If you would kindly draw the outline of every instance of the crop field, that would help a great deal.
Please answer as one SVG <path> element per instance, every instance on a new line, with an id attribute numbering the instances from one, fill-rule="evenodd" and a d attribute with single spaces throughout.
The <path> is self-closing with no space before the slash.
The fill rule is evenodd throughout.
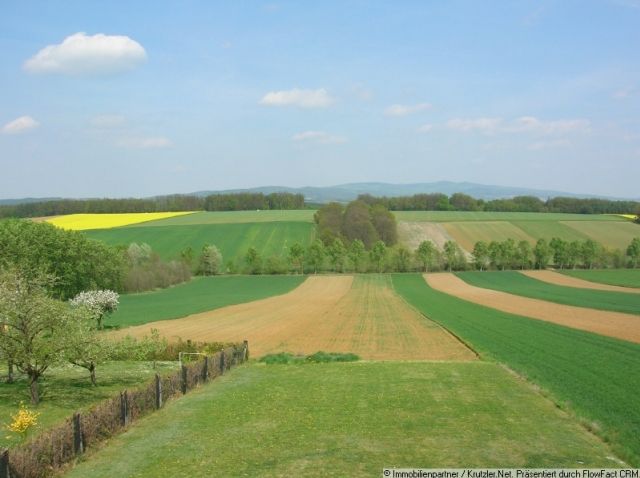
<path id="1" fill-rule="evenodd" d="M 265 298 L 286 293 L 298 286 L 305 280 L 305 276 L 217 276 L 196 278 L 189 282 L 169 288 L 151 292 L 121 295 L 119 309 L 106 319 L 106 327 L 124 327 L 162 320 L 177 318 L 222 307 Z"/>
<path id="2" fill-rule="evenodd" d="M 468 221 L 466 222 L 451 222 L 443 224 L 444 228 L 453 239 L 464 249 L 468 251 L 472 251 L 476 242 L 481 240 L 487 242 L 494 240 L 504 240 L 508 238 L 512 238 L 517 242 L 521 240 L 525 240 L 533 242 L 532 238 L 516 226 L 509 222 L 503 221 L 488 221 L 482 222 Z"/>
<path id="3" fill-rule="evenodd" d="M 178 366 L 176 362 L 157 362 L 155 370 L 150 362 L 129 362 L 117 361 L 99 365 L 96 370 L 98 387 L 93 387 L 90 382 L 88 372 L 83 368 L 72 366 L 55 367 L 48 371 L 42 380 L 43 390 L 43 400 L 37 408 L 30 408 L 40 413 L 37 426 L 29 433 L 34 435 L 41 431 L 62 421 L 78 410 L 87 408 L 94 404 L 112 396 L 122 390 L 150 381 L 156 373 L 163 373 L 175 370 Z M 3 427 L 11 421 L 11 416 L 17 412 L 20 402 L 28 404 L 30 399 L 26 377 L 16 373 L 16 380 L 11 385 L 3 382 L 0 388 L 0 426 Z M 17 443 L 16 438 L 11 438 L 9 433 L 4 429 L 0 436 L 0 448 L 10 446 Z M 2 375 L 7 371 L 3 368 Z"/>
<path id="4" fill-rule="evenodd" d="M 640 315 L 640 295 L 613 291 L 589 290 L 552 284 L 538 280 L 516 271 L 485 271 L 483 272 L 460 272 L 456 274 L 469 284 L 474 286 L 547 301 L 579 307 L 586 307 L 600 310 L 613 311 Z"/>
<path id="5" fill-rule="evenodd" d="M 562 274 L 588 281 L 593 282 L 632 288 L 640 288 L 640 269 L 615 269 L 613 270 L 567 270 L 561 271 Z"/>
<path id="6" fill-rule="evenodd" d="M 423 360 L 475 360 L 475 354 L 438 325 L 428 320 L 407 305 L 393 292 L 390 276 L 321 276 L 308 278 L 301 286 L 287 294 L 258 301 L 223 308 L 179 319 L 146 324 L 116 332 L 116 336 L 128 335 L 139 336 L 147 334 L 152 326 L 171 341 L 179 337 L 185 339 L 220 341 L 241 341 L 248 338 L 253 356 L 261 356 L 268 353 L 287 352 L 298 354 L 310 354 L 320 350 L 328 352 L 353 352 L 367 359 Z"/>
<path id="7" fill-rule="evenodd" d="M 505 221 L 509 222 L 518 221 L 540 221 L 544 222 L 553 221 L 594 221 L 627 222 L 616 216 L 612 215 L 598 215 L 551 213 L 513 212 L 457 211 L 393 211 L 398 221 L 421 222 L 452 222 L 475 221 L 485 222 L 488 221 Z"/>
<path id="8" fill-rule="evenodd" d="M 189 216 L 192 212 L 163 212 L 161 213 L 125 213 L 103 214 L 75 214 L 59 216 L 44 219 L 45 221 L 63 229 L 74 230 L 108 229 L 118 227 L 169 218 L 183 216 Z"/>
<path id="9" fill-rule="evenodd" d="M 261 210 L 259 211 L 223 211 L 205 212 L 203 211 L 192 214 L 153 221 L 144 224 L 145 227 L 166 226 L 187 226 L 203 224 L 221 224 L 244 223 L 279 222 L 305 222 L 312 223 L 315 210 Z"/>
<path id="10" fill-rule="evenodd" d="M 627 221 L 620 221 L 608 224 L 604 228 L 599 221 L 571 221 L 562 223 L 588 236 L 596 241 L 608 246 L 625 250 L 635 237 L 640 237 L 640 225 Z"/>
<path id="11" fill-rule="evenodd" d="M 519 272 L 529 277 L 552 284 L 583 289 L 600 290 L 629 293 L 640 293 L 640 288 L 626 287 L 615 285 L 594 282 L 578 278 L 571 275 L 549 270 L 524 270 Z M 640 277 L 640 273 L 637 275 Z"/>
<path id="12" fill-rule="evenodd" d="M 435 290 L 418 274 L 393 275 L 394 289 L 411 304 L 432 320 L 439 323 L 471 345 L 485 358 L 499 361 L 549 392 L 555 401 L 571 410 L 583 423 L 612 444 L 617 454 L 634 466 L 640 465 L 640 441 L 637 434 L 640 429 L 640 345 L 517 315 L 482 306 Z"/>
<path id="13" fill-rule="evenodd" d="M 420 466 L 425 467 L 454 467 L 463 463 L 470 467 L 521 466 L 618 467 L 607 447 L 524 383 L 495 364 L 364 362 L 364 363 L 268 366 L 256 364 L 241 367 L 183 399 L 170 402 L 165 409 L 142 420 L 127 433 L 111 440 L 107 446 L 70 471 L 68 477 L 161 476 L 170 468 L 173 476 L 199 476 L 202 470 L 224 470 L 224 476 L 378 476 L 384 467 Z"/>
<path id="14" fill-rule="evenodd" d="M 619 339 L 640 343 L 640 317 L 636 315 L 571 306 L 511 294 L 500 291 L 473 286 L 453 274 L 447 273 L 425 274 L 425 279 L 431 287 L 441 292 L 447 293 L 468 301 L 496 309 L 507 313 L 516 314 L 539 320 L 546 321 Z"/>
<path id="15" fill-rule="evenodd" d="M 163 226 L 151 227 L 141 226 L 91 231 L 85 233 L 91 238 L 100 240 L 112 245 L 128 245 L 133 242 L 146 243 L 165 260 L 176 259 L 185 248 L 191 247 L 197 256 L 204 245 L 215 244 L 221 252 L 226 265 L 231 259 L 241 264 L 249 247 L 255 247 L 263 258 L 273 255 L 286 256 L 290 245 L 297 242 L 306 247 L 314 238 L 314 228 L 311 223 L 301 222 L 265 222 L 258 223 L 197 224 L 188 226 Z"/>

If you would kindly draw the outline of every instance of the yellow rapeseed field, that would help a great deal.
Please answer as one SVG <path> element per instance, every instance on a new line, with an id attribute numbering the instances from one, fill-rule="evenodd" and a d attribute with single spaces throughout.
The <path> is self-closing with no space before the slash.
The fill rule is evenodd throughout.
<path id="1" fill-rule="evenodd" d="M 168 218 L 187 214 L 191 214 L 194 212 L 162 212 L 158 213 L 130 213 L 108 214 L 75 214 L 53 217 L 45 221 L 58 227 L 69 230 L 78 230 L 105 229 L 135 224 L 150 221 Z"/>
<path id="2" fill-rule="evenodd" d="M 617 215 L 625 218 L 628 219 L 634 220 L 638 217 L 634 214 L 619 214 Z"/>

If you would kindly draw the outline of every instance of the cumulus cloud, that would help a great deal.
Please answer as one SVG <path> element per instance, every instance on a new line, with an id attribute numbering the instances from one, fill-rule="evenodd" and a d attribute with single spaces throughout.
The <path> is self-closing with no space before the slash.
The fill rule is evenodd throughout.
<path id="1" fill-rule="evenodd" d="M 532 116 L 523 116 L 511 121 L 505 121 L 501 118 L 482 118 L 466 119 L 458 118 L 452 119 L 446 122 L 446 126 L 450 129 L 464 132 L 475 131 L 487 134 L 504 133 L 524 133 L 528 132 L 540 135 L 555 135 L 573 133 L 585 133 L 590 131 L 590 122 L 585 119 L 567 119 L 544 121 Z"/>
<path id="2" fill-rule="evenodd" d="M 335 101 L 324 88 L 314 90 L 293 88 L 295 89 L 269 92 L 260 100 L 260 104 L 268 106 L 294 106 L 304 108 L 324 108 L 329 106 Z"/>
<path id="3" fill-rule="evenodd" d="M 125 138 L 118 141 L 117 145 L 121 147 L 133 149 L 161 149 L 171 147 L 173 144 L 168 138 L 164 137 L 137 137 L 135 138 Z"/>
<path id="4" fill-rule="evenodd" d="M 30 130 L 37 128 L 40 123 L 30 116 L 22 116 L 18 118 L 9 122 L 2 127 L 2 133 L 11 135 L 23 133 Z"/>
<path id="5" fill-rule="evenodd" d="M 385 111 L 385 115 L 390 116 L 401 117 L 416 113 L 430 109 L 432 105 L 428 103 L 421 103 L 413 105 L 406 105 L 396 104 L 389 106 Z"/>
<path id="6" fill-rule="evenodd" d="M 497 131 L 502 123 L 502 118 L 496 118 L 480 117 L 482 118 L 468 119 L 457 118 L 446 121 L 446 127 L 450 129 L 464 132 L 473 131 L 479 131 L 485 133 L 493 133 Z"/>
<path id="7" fill-rule="evenodd" d="M 118 73 L 130 70 L 146 60 L 146 53 L 144 48 L 137 42 L 126 36 L 98 34 L 90 36 L 80 32 L 65 38 L 61 43 L 46 46 L 25 62 L 23 66 L 26 71 L 37 74 L 97 75 Z"/>
<path id="8" fill-rule="evenodd" d="M 298 133 L 292 136 L 292 140 L 296 142 L 310 142 L 324 144 L 341 144 L 347 141 L 346 137 L 340 136 L 331 135 L 323 131 L 306 131 L 304 132 Z"/>

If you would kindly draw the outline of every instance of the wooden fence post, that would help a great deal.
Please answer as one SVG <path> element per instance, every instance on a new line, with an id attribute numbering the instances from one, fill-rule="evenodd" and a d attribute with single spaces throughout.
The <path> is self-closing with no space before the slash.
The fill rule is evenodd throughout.
<path id="1" fill-rule="evenodd" d="M 225 369 L 225 357 L 224 348 L 220 353 L 220 374 L 223 375 L 224 375 Z"/>
<path id="2" fill-rule="evenodd" d="M 72 423 L 73 421 L 74 442 L 73 440 L 74 453 L 77 455 L 84 453 L 84 446 L 82 432 L 82 428 L 81 417 L 80 413 L 74 413 Z"/>
<path id="3" fill-rule="evenodd" d="M 181 370 L 181 390 L 183 395 L 187 393 L 187 367 L 184 365 L 182 365 Z"/>
<path id="4" fill-rule="evenodd" d="M 204 360 L 202 374 L 202 379 L 204 382 L 208 381 L 209 376 L 208 378 L 209 371 L 208 373 L 209 367 L 209 357 L 205 354 Z"/>
<path id="5" fill-rule="evenodd" d="M 0 478 L 10 478 L 9 455 L 8 449 L 3 449 L 0 453 Z"/>
<path id="6" fill-rule="evenodd" d="M 248 340 L 245 339 L 243 342 L 244 348 L 244 355 L 243 362 L 248 360 L 249 358 L 249 347 Z"/>
<path id="7" fill-rule="evenodd" d="M 162 406 L 163 401 L 162 394 L 162 383 L 161 378 L 159 374 L 155 374 L 155 403 L 156 409 L 160 409 Z"/>
<path id="8" fill-rule="evenodd" d="M 120 393 L 120 420 L 123 427 L 128 425 L 129 421 L 128 404 L 128 399 L 127 392 L 126 390 Z"/>

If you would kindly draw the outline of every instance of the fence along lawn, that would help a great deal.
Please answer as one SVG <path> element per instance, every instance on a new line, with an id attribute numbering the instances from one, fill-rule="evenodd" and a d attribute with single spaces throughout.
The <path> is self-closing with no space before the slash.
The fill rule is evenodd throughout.
<path id="1" fill-rule="evenodd" d="M 124 327 L 143 324 L 155 321 L 179 318 L 188 315 L 211 310 L 226 306 L 248 302 L 286 293 L 296 288 L 305 280 L 306 276 L 217 276 L 196 278 L 187 283 L 157 291 L 135 294 L 121 295 L 119 309 L 104 322 L 108 326 Z"/>
<path id="2" fill-rule="evenodd" d="M 640 345 L 501 312 L 471 303 L 431 289 L 419 274 L 394 275 L 393 280 L 396 291 L 431 320 L 438 322 L 471 345 L 485 357 L 502 362 L 517 372 L 550 392 L 555 401 L 569 409 L 611 444 L 620 457 L 634 466 L 640 465 L 640 356 Z"/>
<path id="3" fill-rule="evenodd" d="M 623 292 L 604 291 L 581 289 L 556 285 L 545 282 L 528 277 L 516 271 L 486 271 L 482 272 L 461 272 L 455 274 L 469 284 L 482 288 L 491 289 L 531 298 L 580 307 L 634 314 L 640 314 L 640 296 Z"/>
<path id="4" fill-rule="evenodd" d="M 154 477 L 161 476 L 201 476 L 213 473 L 220 476 L 301 476 L 310 477 L 379 476 L 383 467 L 396 466 L 448 467 L 463 464 L 470 467 L 515 466 L 618 466 L 606 456 L 611 454 L 605 445 L 521 381 L 497 365 L 488 363 L 357 362 L 349 363 L 268 366 L 255 363 L 240 367 L 214 383 L 198 390 L 146 419 L 73 469 L 67 476 L 92 478 L 118 476 Z"/>

